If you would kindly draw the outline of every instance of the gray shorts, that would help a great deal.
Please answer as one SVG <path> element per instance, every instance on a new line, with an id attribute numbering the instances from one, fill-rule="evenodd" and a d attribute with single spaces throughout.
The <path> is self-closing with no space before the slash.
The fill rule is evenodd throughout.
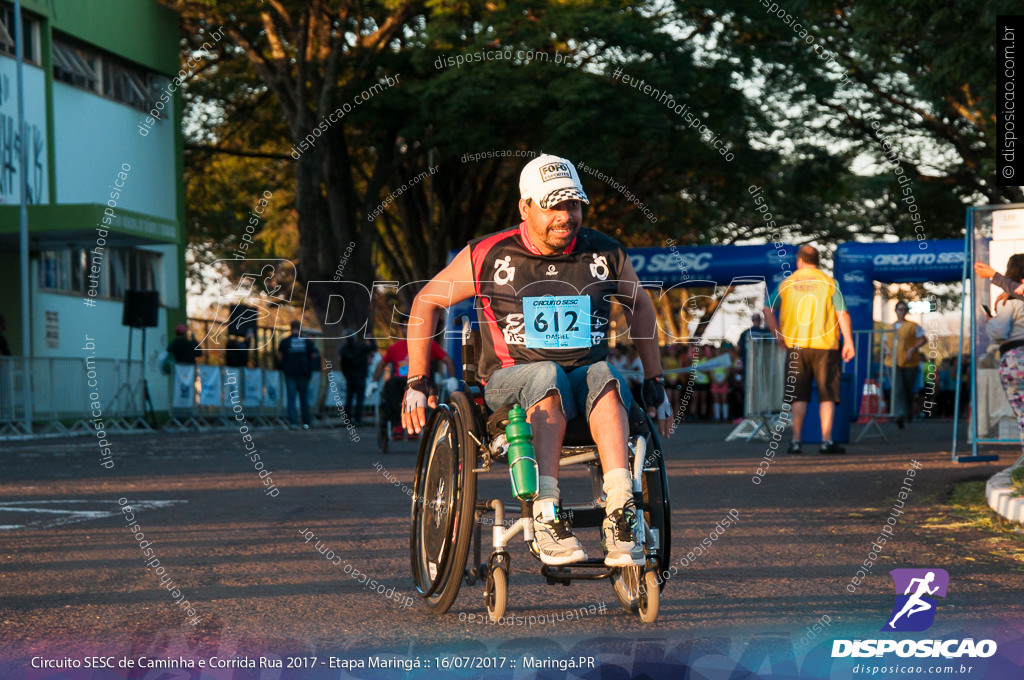
<path id="1" fill-rule="evenodd" d="M 588 419 L 595 402 L 609 383 L 616 383 L 620 400 L 628 413 L 632 400 L 632 396 L 621 374 L 605 360 L 587 366 L 565 370 L 556 363 L 548 361 L 512 366 L 499 369 L 490 376 L 485 389 L 485 400 L 488 407 L 495 411 L 511 403 L 519 403 L 525 411 L 554 391 L 559 394 L 566 421 L 571 420 L 582 412 Z"/>

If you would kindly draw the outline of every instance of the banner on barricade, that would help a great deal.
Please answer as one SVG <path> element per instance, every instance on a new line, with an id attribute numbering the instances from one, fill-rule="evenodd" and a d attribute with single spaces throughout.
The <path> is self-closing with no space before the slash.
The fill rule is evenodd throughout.
<path id="1" fill-rule="evenodd" d="M 274 371 L 266 371 L 264 375 L 265 392 L 264 399 L 264 405 L 270 407 L 281 405 L 281 373 Z"/>
<path id="2" fill-rule="evenodd" d="M 263 370 L 256 368 L 245 368 L 243 371 L 244 390 L 243 395 L 243 404 L 248 407 L 251 406 L 260 406 L 263 399 Z"/>
<path id="3" fill-rule="evenodd" d="M 240 391 L 243 389 L 241 372 L 239 368 L 231 367 L 223 367 L 223 377 L 225 388 L 224 400 L 226 406 L 230 398 L 230 392 L 235 391 Z"/>
<path id="4" fill-rule="evenodd" d="M 222 383 L 220 367 L 214 366 L 199 366 L 198 369 L 200 381 L 199 406 L 221 406 L 221 385 Z"/>
<path id="5" fill-rule="evenodd" d="M 172 408 L 177 409 L 189 409 L 193 406 L 195 394 L 195 367 L 191 365 L 175 365 L 172 400 Z"/>

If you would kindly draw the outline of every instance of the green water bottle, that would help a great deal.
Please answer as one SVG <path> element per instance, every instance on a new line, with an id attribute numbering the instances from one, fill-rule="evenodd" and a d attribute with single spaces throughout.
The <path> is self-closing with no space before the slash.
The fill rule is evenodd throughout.
<path id="1" fill-rule="evenodd" d="M 532 428 L 526 420 L 526 413 L 517 403 L 508 414 L 509 423 L 506 428 L 506 437 L 509 445 L 508 456 L 513 495 L 520 500 L 533 500 L 538 494 L 538 470 L 532 442 Z"/>

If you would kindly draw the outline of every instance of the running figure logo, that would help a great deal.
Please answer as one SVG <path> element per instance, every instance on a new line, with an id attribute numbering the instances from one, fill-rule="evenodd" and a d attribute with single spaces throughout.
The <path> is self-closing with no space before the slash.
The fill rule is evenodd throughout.
<path id="1" fill-rule="evenodd" d="M 898 569 L 890 571 L 896 591 L 895 602 L 890 620 L 881 630 L 888 631 L 916 632 L 925 630 L 931 626 L 935 617 L 937 601 L 930 596 L 945 597 L 949 581 L 949 574 L 943 569 Z"/>

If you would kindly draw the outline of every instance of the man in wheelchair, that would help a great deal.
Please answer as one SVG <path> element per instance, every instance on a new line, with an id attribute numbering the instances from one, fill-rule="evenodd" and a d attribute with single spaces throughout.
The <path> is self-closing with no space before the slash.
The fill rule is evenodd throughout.
<path id="1" fill-rule="evenodd" d="M 578 416 L 586 418 L 602 465 L 606 512 L 601 531 L 607 567 L 644 565 L 643 548 L 635 541 L 636 511 L 628 465 L 629 409 L 633 398 L 624 379 L 606 360 L 612 297 L 623 303 L 644 368 L 643 394 L 650 417 L 656 417 L 663 437 L 670 434 L 671 409 L 665 391 L 657 341 L 655 310 L 622 246 L 612 238 L 582 227 L 582 203 L 589 203 L 571 161 L 545 154 L 527 164 L 521 172 L 519 210 L 523 222 L 514 227 L 476 239 L 418 293 L 412 306 L 408 330 L 409 374 L 403 402 L 402 425 L 412 434 L 424 428 L 431 341 L 437 310 L 476 296 L 482 343 L 478 372 L 487 406 L 494 411 L 515 402 L 522 406 L 532 427 L 539 472 L 539 493 L 533 504 L 533 524 L 536 546 L 544 564 L 558 566 L 585 560 L 587 555 L 572 530 L 571 519 L 560 512 L 559 459 L 567 422 Z"/>

